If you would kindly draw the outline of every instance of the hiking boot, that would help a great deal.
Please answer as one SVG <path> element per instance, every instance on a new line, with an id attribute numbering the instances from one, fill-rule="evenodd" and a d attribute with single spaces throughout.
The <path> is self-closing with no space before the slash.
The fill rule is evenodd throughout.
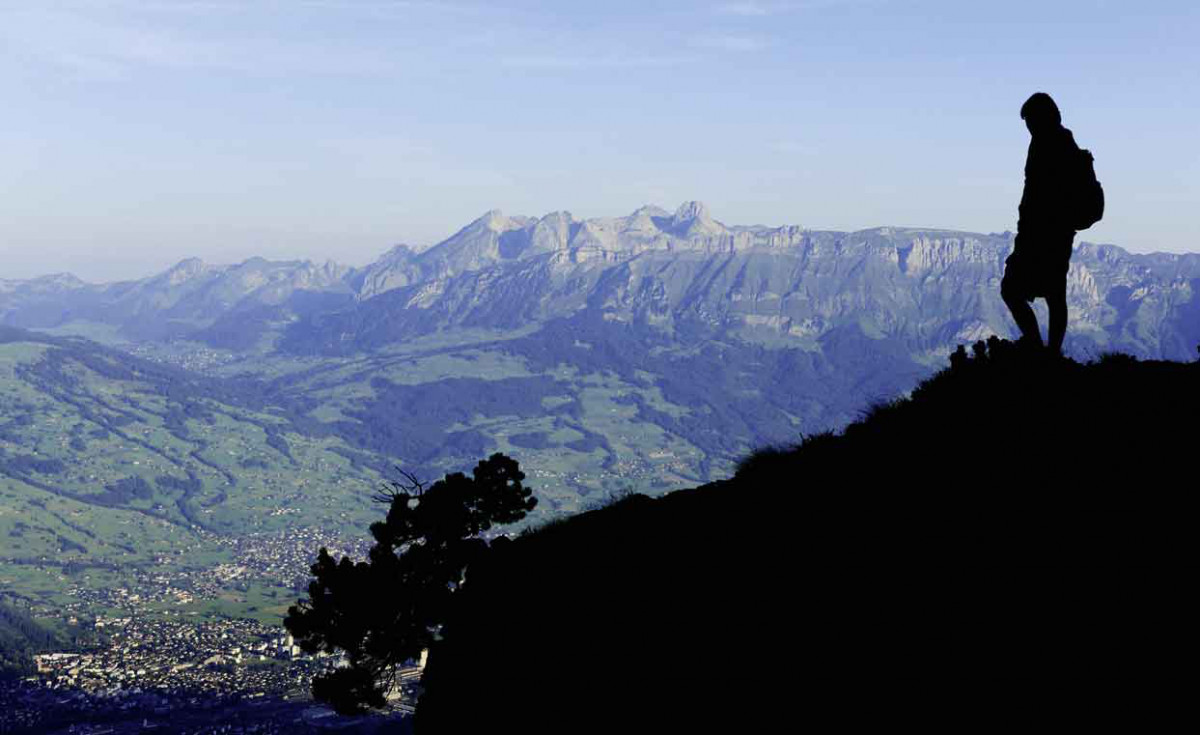
<path id="1" fill-rule="evenodd" d="M 1024 358 L 1040 358 L 1045 355 L 1046 349 L 1040 339 L 1036 338 L 1023 337 L 1015 342 L 1015 354 Z"/>

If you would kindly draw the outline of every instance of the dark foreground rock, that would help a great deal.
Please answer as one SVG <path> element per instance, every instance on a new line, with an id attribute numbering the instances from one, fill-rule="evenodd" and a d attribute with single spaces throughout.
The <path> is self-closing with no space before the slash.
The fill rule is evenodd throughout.
<path id="1" fill-rule="evenodd" d="M 875 408 L 841 435 L 810 436 L 797 448 L 760 453 L 744 462 L 736 478 L 657 499 L 635 496 L 500 545 L 485 565 L 470 570 L 460 606 L 430 658 L 416 720 L 418 732 L 569 732 L 596 725 L 617 732 L 768 732 L 786 723 L 828 716 L 889 722 L 899 706 L 941 710 L 964 690 L 992 690 L 1000 683 L 1058 688 L 1126 681 L 1174 686 L 1195 678 L 1200 610 L 1192 591 L 1197 559 L 1200 365 L 1107 358 L 1089 365 L 1022 354 L 1009 344 L 996 343 L 918 387 L 911 398 Z"/>

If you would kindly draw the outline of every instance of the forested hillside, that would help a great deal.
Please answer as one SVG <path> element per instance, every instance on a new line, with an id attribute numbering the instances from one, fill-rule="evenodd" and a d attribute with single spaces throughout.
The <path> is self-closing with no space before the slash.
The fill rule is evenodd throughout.
<path id="1" fill-rule="evenodd" d="M 27 612 L 0 597 L 0 680 L 9 677 L 29 674 L 33 669 L 33 655 L 53 649 L 66 643 L 61 636 L 38 624 Z"/>

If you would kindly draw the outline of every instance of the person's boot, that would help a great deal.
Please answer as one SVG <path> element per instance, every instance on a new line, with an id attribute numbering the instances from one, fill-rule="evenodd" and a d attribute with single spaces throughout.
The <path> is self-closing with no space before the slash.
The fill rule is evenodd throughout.
<path id="1" fill-rule="evenodd" d="M 1039 337 L 1023 336 L 1015 342 L 1015 353 L 1019 358 L 1032 360 L 1037 359 L 1041 359 L 1045 356 L 1046 348 Z"/>

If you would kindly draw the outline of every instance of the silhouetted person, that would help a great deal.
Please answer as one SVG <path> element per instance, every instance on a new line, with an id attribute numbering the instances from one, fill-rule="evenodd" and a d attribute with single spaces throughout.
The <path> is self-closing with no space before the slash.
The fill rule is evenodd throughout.
<path id="1" fill-rule="evenodd" d="M 1022 343 L 1038 347 L 1042 345 L 1038 322 L 1029 302 L 1038 297 L 1045 298 L 1049 311 L 1048 347 L 1052 353 L 1060 354 L 1067 324 L 1066 279 L 1075 233 L 1071 208 L 1078 179 L 1076 174 L 1080 153 L 1070 130 L 1062 127 L 1060 111 L 1049 95 L 1039 92 L 1031 96 L 1019 111 L 1032 137 L 1026 161 L 1024 191 L 1019 207 L 1018 229 L 1014 250 L 1007 260 L 1000 291 L 1022 334 Z"/>

